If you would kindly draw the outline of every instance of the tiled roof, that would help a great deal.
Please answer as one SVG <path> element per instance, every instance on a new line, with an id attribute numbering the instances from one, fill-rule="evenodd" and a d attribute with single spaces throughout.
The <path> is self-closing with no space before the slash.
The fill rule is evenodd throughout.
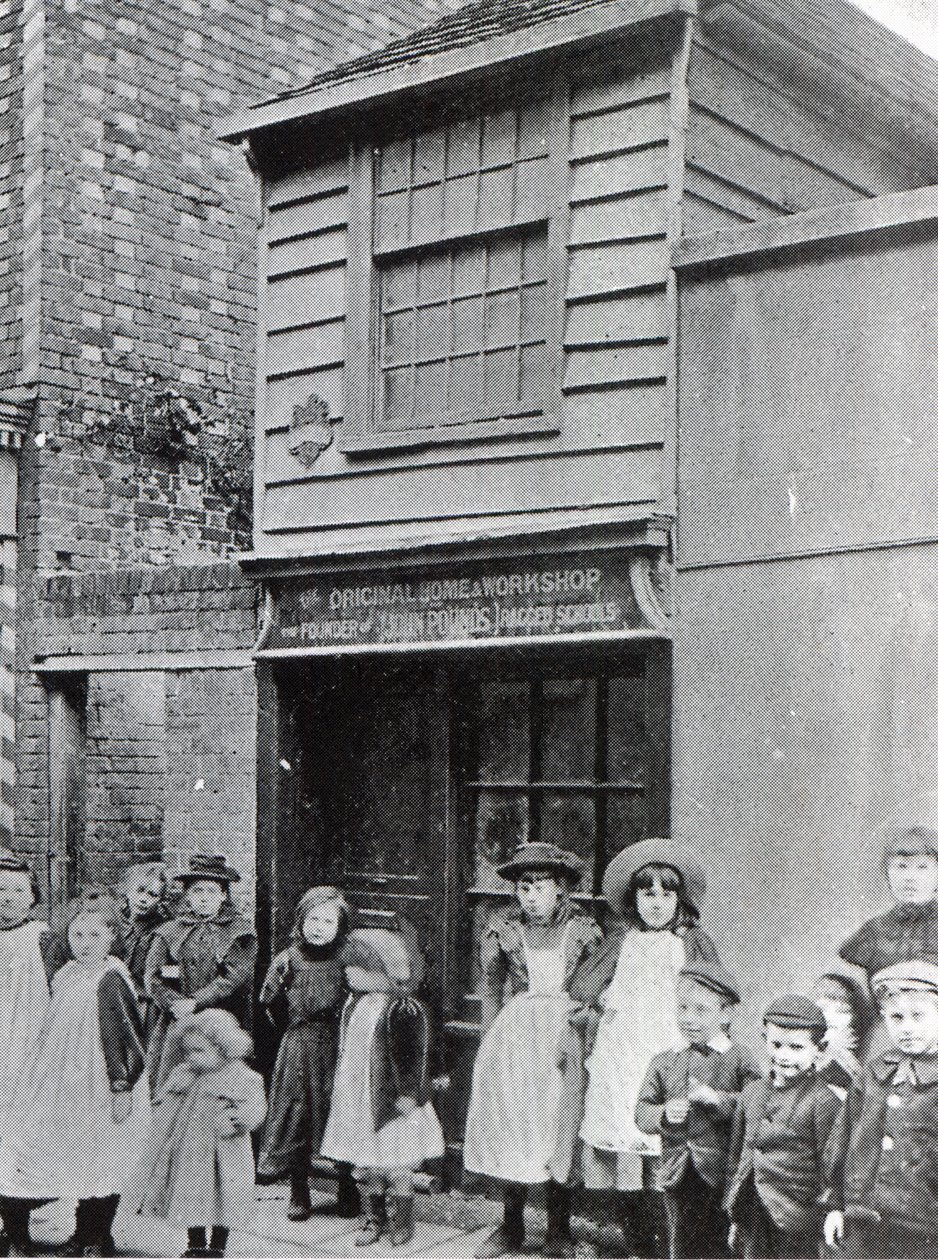
<path id="1" fill-rule="evenodd" d="M 615 5 L 619 0 L 474 0 L 432 24 L 369 53 L 337 65 L 276 99 L 284 99 L 316 89 L 375 74 L 390 68 L 479 42 L 494 36 L 509 34 L 541 23 L 561 19 L 576 13 Z"/>

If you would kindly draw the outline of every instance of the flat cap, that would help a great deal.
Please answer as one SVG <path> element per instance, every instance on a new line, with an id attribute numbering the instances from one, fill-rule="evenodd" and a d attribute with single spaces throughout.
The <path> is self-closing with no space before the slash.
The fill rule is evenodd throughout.
<path id="1" fill-rule="evenodd" d="M 796 993 L 777 998 L 768 1006 L 763 1017 L 763 1024 L 772 1024 L 778 1027 L 792 1029 L 815 1029 L 823 1033 L 827 1026 L 824 1015 L 820 1007 L 808 997 Z"/>
<path id="2" fill-rule="evenodd" d="M 711 990 L 736 1005 L 741 1001 L 738 983 L 734 977 L 718 962 L 699 961 L 685 966 L 679 973 L 679 978 L 691 980 L 700 985 Z"/>

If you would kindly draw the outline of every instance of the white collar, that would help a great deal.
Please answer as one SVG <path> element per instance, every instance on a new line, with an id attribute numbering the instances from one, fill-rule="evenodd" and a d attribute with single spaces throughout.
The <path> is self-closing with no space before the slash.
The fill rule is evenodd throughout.
<path id="1" fill-rule="evenodd" d="M 724 1054 L 731 1048 L 732 1043 L 730 1038 L 725 1032 L 721 1032 L 708 1041 L 707 1046 L 717 1053 Z M 686 1050 L 690 1048 L 690 1044 L 687 1040 L 682 1038 L 677 1047 L 678 1050 Z"/>

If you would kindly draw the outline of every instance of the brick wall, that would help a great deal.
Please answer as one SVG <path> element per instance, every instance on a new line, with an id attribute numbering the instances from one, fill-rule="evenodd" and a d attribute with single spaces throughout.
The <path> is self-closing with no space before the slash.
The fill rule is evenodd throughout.
<path id="1" fill-rule="evenodd" d="M 72 804 L 81 821 L 81 850 L 73 877 L 78 882 L 110 882 L 128 863 L 164 855 L 174 870 L 184 866 L 187 854 L 198 849 L 224 852 L 245 873 L 247 896 L 252 886 L 257 712 L 253 666 L 247 662 L 238 668 L 141 669 L 66 676 L 62 681 L 81 709 L 83 778 L 82 799 Z M 38 638 L 50 654 L 136 656 L 140 665 L 155 653 L 249 649 L 257 636 L 256 587 L 234 564 L 217 564 L 45 577 L 37 604 Z M 21 687 L 20 848 L 41 858 L 53 829 L 49 815 L 49 689 L 34 676 Z"/>

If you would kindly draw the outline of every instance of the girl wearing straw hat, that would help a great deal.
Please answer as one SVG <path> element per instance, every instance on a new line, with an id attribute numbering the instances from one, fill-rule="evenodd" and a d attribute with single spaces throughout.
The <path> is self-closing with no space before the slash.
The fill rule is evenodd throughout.
<path id="1" fill-rule="evenodd" d="M 482 1017 L 485 1031 L 474 1066 L 464 1148 L 464 1163 L 467 1171 L 496 1179 L 504 1185 L 505 1210 L 503 1223 L 476 1254 L 485 1258 L 516 1252 L 524 1240 L 524 1209 L 528 1186 L 546 1185 L 548 1225 L 543 1254 L 556 1257 L 574 1254 L 569 1231 L 570 1200 L 568 1182 L 576 1125 L 562 1126 L 566 1085 L 562 1062 L 569 1035 L 569 985 L 576 968 L 599 943 L 600 932 L 593 919 L 574 913 L 569 896 L 583 875 L 583 863 L 576 855 L 546 843 L 526 843 L 497 871 L 503 878 L 514 881 L 517 904 L 508 912 L 494 915 L 480 943 L 484 990 Z M 512 995 L 505 1001 L 506 986 Z"/>
<path id="2" fill-rule="evenodd" d="M 660 1153 L 660 1138 L 639 1132 L 634 1121 L 635 1104 L 651 1057 L 674 1046 L 680 1037 L 675 1014 L 677 976 L 686 965 L 718 961 L 713 941 L 696 926 L 706 881 L 701 865 L 685 847 L 669 839 L 653 838 L 629 845 L 614 857 L 603 876 L 603 893 L 613 913 L 622 919 L 619 928 L 610 933 L 600 950 L 580 969 L 571 988 L 572 1000 L 591 1010 L 584 1029 L 588 1077 L 582 1126 L 584 1187 L 596 1197 L 613 1192 L 624 1230 L 636 1256 L 662 1255 L 664 1224 L 659 1197 L 650 1190 L 654 1160 Z"/>

